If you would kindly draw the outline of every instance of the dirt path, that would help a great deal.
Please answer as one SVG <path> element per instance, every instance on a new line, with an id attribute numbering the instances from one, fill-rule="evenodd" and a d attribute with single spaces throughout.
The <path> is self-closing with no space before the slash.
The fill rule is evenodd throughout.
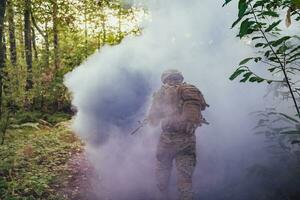
<path id="1" fill-rule="evenodd" d="M 69 173 L 67 184 L 64 188 L 61 189 L 61 192 L 65 199 L 72 200 L 99 200 L 99 199 L 94 193 L 92 182 L 96 177 L 97 176 L 92 166 L 87 159 L 86 155 L 84 151 L 82 151 L 82 152 L 74 154 L 68 163 Z"/>

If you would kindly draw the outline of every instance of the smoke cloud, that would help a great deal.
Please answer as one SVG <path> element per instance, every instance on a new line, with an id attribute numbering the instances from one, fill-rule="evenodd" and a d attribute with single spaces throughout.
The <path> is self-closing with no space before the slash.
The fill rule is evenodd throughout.
<path id="1" fill-rule="evenodd" d="M 65 83 L 73 97 L 72 103 L 78 110 L 73 125 L 74 131 L 87 141 L 87 154 L 99 174 L 99 180 L 94 186 L 99 199 L 128 200 L 155 199 L 157 191 L 154 176 L 156 144 L 160 133 L 160 128 L 145 127 L 135 136 L 130 135 L 130 131 L 136 126 L 138 121 L 143 119 L 151 102 L 152 93 L 160 87 L 160 75 L 166 69 L 175 68 L 183 72 L 186 82 L 196 85 L 201 90 L 210 106 L 203 114 L 211 125 L 200 127 L 197 131 L 197 167 L 194 177 L 194 189 L 196 193 L 197 199 L 226 199 L 226 195 L 221 191 L 227 186 L 236 184 L 249 165 L 261 162 L 267 157 L 262 150 L 262 139 L 252 134 L 254 123 L 249 115 L 252 111 L 262 109 L 265 105 L 262 97 L 266 93 L 264 84 L 256 86 L 231 82 L 228 78 L 241 58 L 252 56 L 253 52 L 240 41 L 234 37 L 236 30 L 229 29 L 237 14 L 235 4 L 222 9 L 222 2 L 216 2 L 209 0 L 192 0 L 188 1 L 176 0 L 154 1 L 136 1 L 148 7 L 152 19 L 144 23 L 142 36 L 125 38 L 119 46 L 107 46 L 87 59 L 84 63 L 65 76 Z M 171 187 L 174 200 L 176 195 L 175 171 Z M 246 198 L 239 198 L 237 193 L 235 198 L 230 199 L 251 199 L 250 195 L 244 194 Z"/>

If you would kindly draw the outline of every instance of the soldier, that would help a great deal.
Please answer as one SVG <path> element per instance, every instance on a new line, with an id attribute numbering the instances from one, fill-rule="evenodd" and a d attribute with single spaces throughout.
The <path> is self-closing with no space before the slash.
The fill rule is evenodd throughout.
<path id="1" fill-rule="evenodd" d="M 175 160 L 177 171 L 177 186 L 180 200 L 193 200 L 192 183 L 192 177 L 196 163 L 196 143 L 195 130 L 203 121 L 201 110 L 204 110 L 208 106 L 205 101 L 200 91 L 194 86 L 183 82 L 184 78 L 180 72 L 176 70 L 167 70 L 162 74 L 161 79 L 163 83 L 162 87 L 153 95 L 153 101 L 147 118 L 150 125 L 155 126 L 161 124 L 162 131 L 157 148 L 156 157 L 157 161 L 156 168 L 157 185 L 163 200 L 167 200 L 169 197 L 168 190 L 173 160 Z"/>

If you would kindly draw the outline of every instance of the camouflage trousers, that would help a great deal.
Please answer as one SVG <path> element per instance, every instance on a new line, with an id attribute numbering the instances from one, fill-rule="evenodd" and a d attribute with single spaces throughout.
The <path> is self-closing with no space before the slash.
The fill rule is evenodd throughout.
<path id="1" fill-rule="evenodd" d="M 160 137 L 159 143 L 158 144 L 156 156 L 157 160 L 156 171 L 157 184 L 162 196 L 162 199 L 167 200 L 168 198 L 168 191 L 170 179 L 172 169 L 173 159 L 175 162 L 177 173 L 177 187 L 179 194 L 179 200 L 193 200 L 192 181 L 192 176 L 195 168 L 196 162 L 196 138 L 194 134 L 174 133 L 163 132 Z"/>

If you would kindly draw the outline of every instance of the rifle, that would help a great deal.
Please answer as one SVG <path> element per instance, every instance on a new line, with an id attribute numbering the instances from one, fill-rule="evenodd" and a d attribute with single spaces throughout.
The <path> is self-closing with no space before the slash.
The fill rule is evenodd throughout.
<path id="1" fill-rule="evenodd" d="M 200 124 L 204 124 L 209 125 L 210 123 L 204 118 L 202 118 L 200 122 Z"/>
<path id="2" fill-rule="evenodd" d="M 141 123 L 141 121 L 138 121 L 139 125 L 138 127 L 131 132 L 131 135 L 134 135 L 137 131 L 148 123 L 148 119 L 144 119 Z"/>
<path id="3" fill-rule="evenodd" d="M 137 132 L 143 127 L 148 124 L 148 120 L 147 118 L 142 121 L 138 121 L 139 125 L 138 124 L 137 128 L 136 128 L 129 134 L 133 135 Z M 203 124 L 209 125 L 209 122 L 205 120 L 207 119 L 203 118 L 202 117 L 200 124 L 200 125 Z"/>

